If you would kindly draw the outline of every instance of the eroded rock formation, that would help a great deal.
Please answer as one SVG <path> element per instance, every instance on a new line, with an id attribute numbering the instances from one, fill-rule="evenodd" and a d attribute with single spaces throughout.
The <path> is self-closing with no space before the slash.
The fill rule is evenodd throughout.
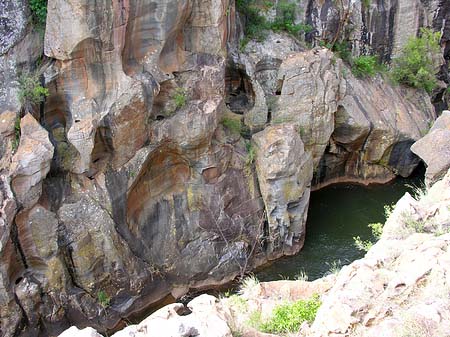
<path id="1" fill-rule="evenodd" d="M 443 177 L 450 167 L 450 111 L 447 110 L 443 112 L 441 116 L 437 119 L 427 134 L 411 146 L 411 150 L 421 158 L 427 166 L 426 175 L 426 184 L 430 185 Z"/>
<path id="2" fill-rule="evenodd" d="M 109 1 L 79 0 L 49 0 L 44 42 L 34 27 L 27 1 L 0 1 L 2 24 L 0 28 L 0 193 L 0 334 L 51 334 L 73 324 L 83 327 L 89 325 L 104 331 L 113 328 L 120 320 L 170 295 L 180 297 L 190 289 L 222 284 L 256 266 L 286 254 L 293 254 L 302 248 L 310 189 L 336 181 L 380 182 L 410 174 L 420 161 L 408 148 L 423 135 L 435 115 L 429 98 L 416 90 L 392 87 L 381 78 L 360 80 L 332 52 L 324 48 L 307 49 L 305 45 L 283 33 L 270 33 L 264 42 L 251 41 L 243 51 L 237 45 L 243 28 L 232 0 Z M 391 3 L 391 14 L 377 15 L 383 6 L 373 3 L 368 11 L 356 0 L 349 22 L 360 26 L 353 34 L 370 34 L 360 27 L 370 26 L 371 39 L 353 38 L 355 45 L 375 51 L 388 60 L 409 31 L 432 22 L 434 28 L 445 30 L 442 45 L 446 45 L 447 28 L 442 25 L 450 9 L 443 3 L 418 4 L 407 16 Z M 50 90 L 44 105 L 36 106 L 33 114 L 24 114 L 19 101 L 19 75 L 40 70 L 42 83 Z M 322 35 L 331 31 L 336 10 L 328 2 L 302 1 L 305 18 Z M 395 29 L 394 43 L 382 46 L 386 32 Z M 40 69 L 37 65 L 44 48 L 45 59 Z"/>

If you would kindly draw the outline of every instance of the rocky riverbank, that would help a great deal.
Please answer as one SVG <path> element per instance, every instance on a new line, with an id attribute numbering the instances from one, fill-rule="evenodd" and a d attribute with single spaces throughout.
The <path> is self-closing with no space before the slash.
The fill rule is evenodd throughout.
<path id="1" fill-rule="evenodd" d="M 430 188 L 413 197 L 407 194 L 399 200 L 385 224 L 381 238 L 362 259 L 358 260 L 330 275 L 312 282 L 302 281 L 277 281 L 260 283 L 252 279 L 247 279 L 239 294 L 219 299 L 209 295 L 201 295 L 190 302 L 186 307 L 182 304 L 171 304 L 157 311 L 138 325 L 134 325 L 116 333 L 113 337 L 188 336 L 228 337 L 235 336 L 279 336 L 258 331 L 255 327 L 254 317 L 263 322 L 271 317 L 274 308 L 282 304 L 308 299 L 319 294 L 322 303 L 312 324 L 305 323 L 288 335 L 295 336 L 385 336 L 389 337 L 410 336 L 450 337 L 450 254 L 448 250 L 450 243 L 450 171 Z M 80 331 L 73 327 L 60 336 L 100 336 L 90 328 Z"/>

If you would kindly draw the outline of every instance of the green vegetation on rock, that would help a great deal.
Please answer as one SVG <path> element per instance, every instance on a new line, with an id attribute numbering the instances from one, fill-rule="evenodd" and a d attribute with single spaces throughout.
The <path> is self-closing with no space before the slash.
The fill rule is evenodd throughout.
<path id="1" fill-rule="evenodd" d="M 358 57 L 353 59 L 352 62 L 352 71 L 355 76 L 361 78 L 367 77 L 371 77 L 375 76 L 379 69 L 379 64 L 376 56 L 360 56 Z"/>
<path id="2" fill-rule="evenodd" d="M 105 308 L 109 306 L 110 304 L 110 298 L 106 293 L 105 291 L 101 290 L 97 293 L 97 295 L 98 303 L 103 307 Z"/>
<path id="3" fill-rule="evenodd" d="M 305 24 L 297 24 L 295 23 L 297 7 L 296 3 L 290 3 L 283 1 L 279 1 L 278 5 L 276 10 L 277 12 L 275 20 L 270 24 L 270 28 L 274 31 L 285 31 L 295 36 L 303 32 L 307 33 L 312 31 L 312 26 Z"/>
<path id="4" fill-rule="evenodd" d="M 44 28 L 46 24 L 47 10 L 47 0 L 30 0 L 29 2 L 29 6 L 33 17 L 33 21 L 37 28 Z"/>
<path id="5" fill-rule="evenodd" d="M 430 29 L 422 28 L 420 37 L 414 37 L 410 38 L 402 50 L 400 55 L 393 61 L 392 76 L 395 81 L 406 85 L 425 90 L 430 94 L 437 84 L 435 74 L 436 70 L 439 64 L 434 56 L 440 53 L 440 46 L 441 32 L 434 32 Z"/>
<path id="6" fill-rule="evenodd" d="M 307 322 L 310 323 L 314 321 L 316 314 L 321 304 L 320 299 L 318 295 L 314 295 L 310 300 L 300 300 L 290 304 L 284 304 L 276 307 L 273 311 L 271 316 L 268 321 L 260 323 L 259 330 L 269 333 L 280 333 L 297 332 L 303 322 Z"/>
<path id="7" fill-rule="evenodd" d="M 43 87 L 40 82 L 38 74 L 23 74 L 18 78 L 19 88 L 18 97 L 21 105 L 25 112 L 29 112 L 31 113 L 38 104 L 42 103 L 49 94 L 48 89 Z"/>
<path id="8" fill-rule="evenodd" d="M 296 20 L 298 5 L 294 3 L 290 3 L 284 0 L 280 0 L 277 4 L 276 11 L 276 16 L 273 22 L 268 21 L 264 16 L 259 13 L 262 11 L 266 11 L 275 5 L 273 1 L 266 1 L 262 4 L 260 4 L 255 0 L 237 0 L 236 2 L 237 8 L 243 17 L 245 22 L 244 32 L 245 36 L 243 40 L 241 40 L 240 49 L 243 49 L 250 39 L 261 41 L 267 36 L 267 30 L 272 30 L 277 32 L 284 31 L 289 33 L 295 37 L 299 37 L 299 34 L 311 32 L 312 28 L 310 25 L 295 22 Z"/>
<path id="9" fill-rule="evenodd" d="M 17 116 L 15 121 L 14 130 L 14 138 L 12 142 L 12 150 L 15 152 L 19 146 L 21 133 L 20 122 L 21 120 L 19 116 Z"/>
<path id="10" fill-rule="evenodd" d="M 224 127 L 231 131 L 231 133 L 236 134 L 240 134 L 242 130 L 242 124 L 240 118 L 236 118 L 224 117 L 221 122 Z"/>
<path id="11" fill-rule="evenodd" d="M 355 245 L 359 250 L 367 252 L 374 244 L 374 243 L 380 239 L 382 234 L 383 228 L 384 225 L 380 223 L 372 223 L 368 225 L 371 229 L 372 231 L 372 235 L 375 239 L 376 241 L 375 242 L 370 240 L 363 240 L 359 237 L 361 236 L 353 237 L 355 244 Z"/>
<path id="12" fill-rule="evenodd" d="M 173 99 L 175 103 L 175 105 L 177 109 L 181 108 L 186 105 L 187 101 L 187 96 L 186 91 L 182 88 L 177 88 L 173 96 Z"/>

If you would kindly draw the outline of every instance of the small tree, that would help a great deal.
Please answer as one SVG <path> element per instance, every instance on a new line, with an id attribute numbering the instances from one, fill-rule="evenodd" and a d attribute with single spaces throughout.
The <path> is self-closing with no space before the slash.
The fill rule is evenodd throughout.
<path id="1" fill-rule="evenodd" d="M 352 62 L 352 71 L 354 75 L 360 78 L 368 77 L 372 77 L 375 76 L 380 66 L 379 67 L 378 61 L 376 56 L 360 56 L 358 57 L 353 59 Z"/>
<path id="2" fill-rule="evenodd" d="M 400 56 L 394 59 L 392 74 L 393 78 L 396 82 L 417 88 L 424 89 L 430 94 L 437 84 L 437 81 L 435 76 L 436 70 L 439 65 L 435 56 L 440 53 L 440 46 L 441 32 L 434 32 L 430 29 L 422 28 L 420 37 L 416 37 L 410 38 L 402 50 Z"/>
<path id="3" fill-rule="evenodd" d="M 25 113 L 33 113 L 38 105 L 44 101 L 49 94 L 48 89 L 43 87 L 40 82 L 37 74 L 23 74 L 18 78 L 19 86 L 19 91 L 18 95 L 19 101 Z"/>
<path id="4" fill-rule="evenodd" d="M 33 16 L 33 19 L 35 26 L 41 29 L 45 28 L 47 12 L 47 0 L 30 0 L 29 2 L 29 6 Z"/>

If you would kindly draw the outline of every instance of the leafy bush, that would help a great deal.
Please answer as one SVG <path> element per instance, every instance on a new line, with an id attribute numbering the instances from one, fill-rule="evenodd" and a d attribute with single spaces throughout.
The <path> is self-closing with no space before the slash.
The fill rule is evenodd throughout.
<path id="1" fill-rule="evenodd" d="M 251 141 L 247 141 L 246 143 L 247 157 L 246 162 L 246 166 L 252 167 L 251 166 L 255 159 L 256 155 L 256 151 L 253 145 L 252 145 Z"/>
<path id="2" fill-rule="evenodd" d="M 268 28 L 267 20 L 259 14 L 259 9 L 256 5 L 254 0 L 236 0 L 236 5 L 238 10 L 244 18 L 245 22 L 244 35 L 250 39 L 254 39 L 258 41 L 262 41 L 266 36 L 265 30 Z"/>
<path id="3" fill-rule="evenodd" d="M 110 304 L 110 298 L 106 293 L 106 292 L 102 290 L 97 293 L 97 295 L 98 303 L 103 307 L 105 308 L 109 306 Z"/>
<path id="4" fill-rule="evenodd" d="M 383 227 L 384 225 L 380 223 L 373 223 L 368 225 L 371 229 L 373 238 L 375 239 L 375 242 L 370 240 L 363 240 L 359 237 L 361 236 L 353 237 L 353 238 L 355 246 L 360 250 L 366 252 L 370 250 L 374 243 L 380 239 L 383 231 Z"/>
<path id="5" fill-rule="evenodd" d="M 434 60 L 434 55 L 440 53 L 440 46 L 439 42 L 441 37 L 441 32 L 434 32 L 430 29 L 422 28 L 420 37 L 410 38 L 402 50 L 400 56 L 394 59 L 392 74 L 393 79 L 397 82 L 410 86 L 426 90 L 430 94 L 437 84 L 435 75 L 435 71 L 438 65 Z"/>
<path id="6" fill-rule="evenodd" d="M 41 86 L 38 75 L 36 74 L 32 75 L 30 74 L 24 74 L 19 77 L 18 81 L 19 85 L 19 90 L 18 95 L 19 101 L 26 113 L 27 112 L 32 112 L 37 104 L 42 103 L 49 94 L 48 89 Z"/>
<path id="7" fill-rule="evenodd" d="M 237 0 L 236 3 L 238 11 L 242 14 L 245 20 L 245 27 L 244 32 L 247 39 L 240 46 L 242 50 L 250 38 L 258 41 L 262 41 L 266 37 L 268 28 L 276 32 L 285 31 L 295 36 L 302 32 L 308 33 L 313 29 L 310 25 L 304 24 L 296 24 L 295 22 L 297 5 L 294 3 L 289 3 L 285 1 L 279 1 L 276 10 L 276 16 L 274 22 L 268 22 L 265 17 L 259 14 L 262 9 L 260 5 L 257 5 L 255 0 Z M 266 1 L 263 5 L 264 8 L 273 8 L 274 3 L 270 1 Z"/>
<path id="8" fill-rule="evenodd" d="M 302 323 L 306 321 L 310 323 L 314 320 L 321 303 L 320 299 L 318 295 L 314 295 L 310 300 L 300 300 L 294 303 L 281 305 L 275 308 L 269 321 L 263 322 L 260 326 L 260 331 L 271 333 L 285 333 L 298 331 Z"/>
<path id="9" fill-rule="evenodd" d="M 16 151 L 18 147 L 20 142 L 21 132 L 20 124 L 21 120 L 19 116 L 17 116 L 15 120 L 14 131 L 14 138 L 12 142 L 12 149 L 14 153 Z"/>
<path id="10" fill-rule="evenodd" d="M 177 88 L 173 96 L 174 101 L 177 109 L 181 108 L 181 107 L 185 106 L 185 105 L 187 101 L 187 95 L 185 90 L 181 88 Z"/>
<path id="11" fill-rule="evenodd" d="M 354 75 L 361 78 L 366 77 L 373 77 L 377 73 L 379 65 L 378 66 L 378 61 L 376 56 L 360 56 L 358 57 L 353 59 L 352 71 Z"/>
<path id="12" fill-rule="evenodd" d="M 320 41 L 319 42 L 319 46 L 328 48 L 329 49 L 336 53 L 342 60 L 348 63 L 351 63 L 352 59 L 351 48 L 351 44 L 347 41 L 341 41 L 343 42 L 336 41 L 333 45 L 329 42 L 322 40 Z"/>
<path id="13" fill-rule="evenodd" d="M 31 12 L 32 12 L 33 18 L 34 23 L 39 27 L 45 27 L 46 22 L 47 10 L 47 0 L 29 0 L 29 4 Z"/>
<path id="14" fill-rule="evenodd" d="M 240 134 L 242 130 L 242 124 L 240 120 L 241 119 L 235 118 L 224 117 L 221 122 L 224 127 L 228 129 L 234 134 Z"/>
<path id="15" fill-rule="evenodd" d="M 305 24 L 295 24 L 296 14 L 296 4 L 279 1 L 277 8 L 277 14 L 275 19 L 273 23 L 271 23 L 270 28 L 275 31 L 285 31 L 290 33 L 296 37 L 301 31 L 306 33 L 311 32 L 313 28 L 309 25 Z"/>

